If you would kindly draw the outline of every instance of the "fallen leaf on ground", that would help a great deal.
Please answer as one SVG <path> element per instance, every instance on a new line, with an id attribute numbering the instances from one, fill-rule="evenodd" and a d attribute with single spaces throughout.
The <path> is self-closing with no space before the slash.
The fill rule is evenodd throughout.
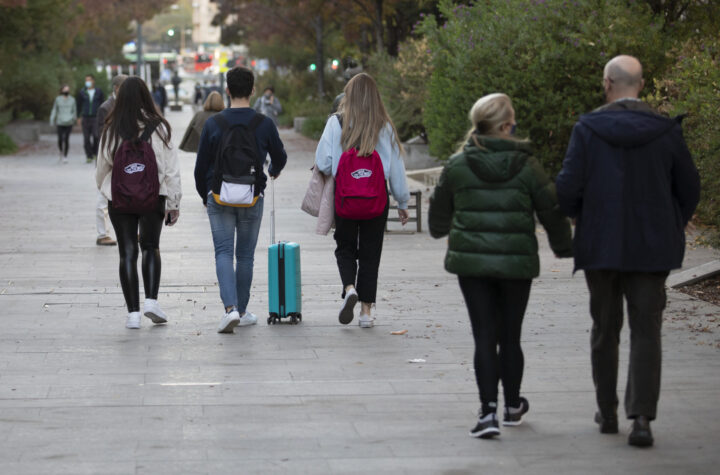
<path id="1" fill-rule="evenodd" d="M 403 329 L 403 330 L 392 331 L 391 334 L 392 335 L 403 335 L 407 333 L 408 331 L 407 329 Z"/>

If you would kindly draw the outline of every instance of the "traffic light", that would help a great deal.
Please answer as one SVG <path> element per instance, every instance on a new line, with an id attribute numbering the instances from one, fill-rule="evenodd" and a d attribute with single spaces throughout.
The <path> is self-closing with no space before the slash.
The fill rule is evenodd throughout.
<path id="1" fill-rule="evenodd" d="M 168 29 L 167 34 L 168 36 L 173 37 L 175 33 L 175 30 L 171 28 L 172 29 Z"/>
<path id="2" fill-rule="evenodd" d="M 337 59 L 333 59 L 331 67 L 334 71 L 338 69 L 339 65 L 339 61 Z"/>
<path id="3" fill-rule="evenodd" d="M 316 64 L 315 63 L 311 63 L 309 67 L 309 70 L 314 72 L 317 68 Z"/>

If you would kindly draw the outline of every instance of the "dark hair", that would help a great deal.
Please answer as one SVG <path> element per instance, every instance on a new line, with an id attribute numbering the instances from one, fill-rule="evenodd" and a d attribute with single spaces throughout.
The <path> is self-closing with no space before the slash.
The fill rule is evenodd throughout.
<path id="1" fill-rule="evenodd" d="M 167 121 L 159 112 L 144 81 L 138 77 L 132 76 L 126 79 L 119 88 L 114 105 L 106 120 L 103 130 L 101 141 L 105 144 L 107 153 L 113 158 L 122 140 L 138 140 L 141 134 L 141 128 L 155 127 L 165 147 L 170 147 L 171 130 Z"/>
<path id="2" fill-rule="evenodd" d="M 232 98 L 249 98 L 252 93 L 254 84 L 254 74 L 250 69 L 240 66 L 236 66 L 227 72 L 226 79 L 228 89 Z"/>
<path id="3" fill-rule="evenodd" d="M 93 74 L 91 73 L 89 73 L 85 75 L 86 78 L 89 77 L 93 79 L 94 82 L 95 78 Z"/>
<path id="4" fill-rule="evenodd" d="M 274 87 L 272 85 L 268 85 L 270 86 L 265 87 L 264 91 L 270 90 L 274 95 Z"/>

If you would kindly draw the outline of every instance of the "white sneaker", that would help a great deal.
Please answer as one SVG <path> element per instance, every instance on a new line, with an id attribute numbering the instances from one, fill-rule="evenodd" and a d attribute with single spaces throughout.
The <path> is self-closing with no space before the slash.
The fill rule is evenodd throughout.
<path id="1" fill-rule="evenodd" d="M 240 318 L 238 325 L 239 326 L 246 326 L 253 325 L 257 323 L 257 316 L 253 314 L 250 312 L 246 311 Z"/>
<path id="2" fill-rule="evenodd" d="M 240 315 L 235 309 L 230 312 L 226 313 L 222 319 L 218 328 L 218 333 L 234 333 L 234 327 L 238 325 L 240 321 Z"/>
<path id="3" fill-rule="evenodd" d="M 151 319 L 154 324 L 162 324 L 167 323 L 167 317 L 165 313 L 161 310 L 159 305 L 156 299 L 150 299 L 146 298 L 144 304 L 144 315 L 150 319 Z"/>
<path id="4" fill-rule="evenodd" d="M 354 307 L 358 301 L 358 295 L 355 289 L 353 288 L 346 292 L 345 298 L 342 306 L 339 313 L 339 322 L 345 325 L 349 324 L 354 318 Z"/>
<path id="5" fill-rule="evenodd" d="M 130 312 L 128 315 L 126 322 L 126 328 L 131 329 L 139 329 L 141 325 L 140 323 L 141 319 L 141 315 L 140 312 Z"/>
<path id="6" fill-rule="evenodd" d="M 369 315 L 360 314 L 358 323 L 360 327 L 363 328 L 371 328 L 374 326 L 374 322 L 375 318 Z"/>

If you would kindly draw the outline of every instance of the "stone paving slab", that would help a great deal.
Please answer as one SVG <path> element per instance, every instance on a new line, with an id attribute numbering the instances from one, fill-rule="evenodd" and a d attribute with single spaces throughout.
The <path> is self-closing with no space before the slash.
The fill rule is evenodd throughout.
<path id="1" fill-rule="evenodd" d="M 178 226 L 162 230 L 163 279 L 159 298 L 171 321 L 165 326 L 126 330 L 124 304 L 117 277 L 117 248 L 97 247 L 94 242 L 94 167 L 83 162 L 80 135 L 71 136 L 72 163 L 58 166 L 51 135 L 42 137 L 46 147 L 29 154 L 0 158 L 0 456 L 3 474 L 314 473 L 432 474 L 517 473 L 712 473 L 719 462 L 720 345 L 717 307 L 670 290 L 664 330 L 663 388 L 654 449 L 640 451 L 626 446 L 625 423 L 619 436 L 601 436 L 591 418 L 595 409 L 590 371 L 588 298 L 582 273 L 572 274 L 572 261 L 554 259 L 540 230 L 542 275 L 534 283 L 522 337 L 526 362 L 523 390 L 532 407 L 522 427 L 503 429 L 499 440 L 484 441 L 468 438 L 478 404 L 472 364 L 473 342 L 457 280 L 442 269 L 446 240 L 434 240 L 424 233 L 385 237 L 377 305 L 378 325 L 371 330 L 337 324 L 340 286 L 334 259 L 332 237 L 314 235 L 315 220 L 298 210 L 313 162 L 314 143 L 289 131 L 281 131 L 290 162 L 277 183 L 277 237 L 302 244 L 303 322 L 299 325 L 266 326 L 267 290 L 268 201 L 259 241 L 250 308 L 262 318 L 256 327 L 237 329 L 233 336 L 214 333 L 222 311 L 215 274 L 213 249 L 205 211 L 193 188 L 194 155 L 180 153 L 184 194 Z M 718 258 L 717 253 L 701 248 L 688 248 L 687 268 Z M 176 144 L 191 116 L 187 111 L 168 114 Z M 620 399 L 627 369 L 627 330 L 621 348 Z M 423 191 L 424 211 L 431 190 L 416 184 Z M 389 332 L 405 329 L 408 333 L 397 337 Z M 407 363 L 419 357 L 424 363 Z"/>

